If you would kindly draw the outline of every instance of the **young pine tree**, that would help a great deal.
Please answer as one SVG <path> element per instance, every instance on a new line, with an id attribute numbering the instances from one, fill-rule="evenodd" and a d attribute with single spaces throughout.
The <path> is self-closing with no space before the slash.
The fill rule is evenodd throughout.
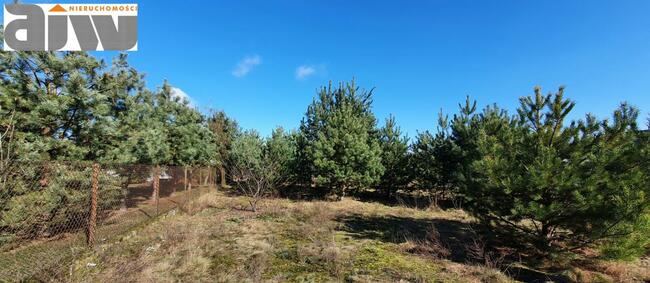
<path id="1" fill-rule="evenodd" d="M 276 168 L 276 174 L 274 174 L 272 183 L 277 185 L 273 190 L 280 190 L 293 184 L 296 180 L 296 159 L 297 147 L 295 139 L 296 135 L 292 133 L 288 133 L 281 127 L 277 127 L 266 141 L 264 149 L 264 156 L 267 162 L 273 163 Z"/>
<path id="2" fill-rule="evenodd" d="M 558 242 L 567 249 L 585 246 L 605 238 L 622 237 L 632 232 L 621 228 L 633 226 L 627 224 L 639 221 L 650 205 L 649 158 L 636 125 L 638 111 L 624 104 L 615 112 L 613 121 L 600 121 L 588 115 L 585 121 L 564 123 L 575 103 L 564 98 L 562 87 L 559 92 L 554 95 L 542 95 L 539 89 L 535 89 L 535 96 L 522 98 L 518 116 L 510 118 L 498 109 L 488 108 L 480 114 L 456 123 L 456 137 L 464 151 L 462 192 L 466 198 L 468 210 L 484 221 L 500 228 L 520 233 L 541 251 L 552 251 Z M 462 133 L 473 134 L 462 137 Z"/>
<path id="3" fill-rule="evenodd" d="M 222 188 L 227 186 L 227 181 L 226 167 L 228 164 L 229 153 L 232 147 L 232 143 L 234 139 L 239 133 L 239 126 L 235 120 L 227 116 L 225 112 L 219 111 L 212 114 L 212 115 L 208 120 L 208 127 L 213 135 L 216 148 L 216 157 L 218 168 L 220 172 L 220 184 Z"/>
<path id="4" fill-rule="evenodd" d="M 383 167 L 385 168 L 384 172 L 380 180 L 379 189 L 389 198 L 395 194 L 397 190 L 405 188 L 410 181 L 410 176 L 408 168 L 409 164 L 408 137 L 403 135 L 400 128 L 397 124 L 394 116 L 391 115 L 386 119 L 384 127 L 380 128 L 380 143 L 382 151 L 381 158 Z"/>
<path id="5" fill-rule="evenodd" d="M 449 132 L 448 118 L 440 112 L 438 120 L 438 132 L 434 135 L 427 131 L 418 134 L 416 141 L 413 145 L 413 155 L 411 165 L 412 171 L 415 178 L 417 188 L 429 192 L 435 203 L 440 198 L 450 198 L 455 190 L 454 183 L 456 182 L 457 172 L 461 158 L 459 148 L 451 139 Z"/>
<path id="6" fill-rule="evenodd" d="M 329 195 L 339 198 L 349 192 L 376 184 L 383 173 L 384 169 L 381 163 L 381 149 L 376 128 L 376 120 L 371 110 L 372 92 L 362 91 L 353 82 L 345 84 L 341 83 L 337 89 L 330 86 L 321 89 L 316 100 L 309 106 L 306 115 L 301 124 L 301 148 L 304 152 L 300 154 L 306 169 L 305 173 L 319 186 L 328 189 Z"/>

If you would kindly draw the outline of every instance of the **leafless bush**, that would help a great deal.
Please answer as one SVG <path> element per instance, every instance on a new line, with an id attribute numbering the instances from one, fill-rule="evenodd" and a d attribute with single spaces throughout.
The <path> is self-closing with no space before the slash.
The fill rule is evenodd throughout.
<path id="1" fill-rule="evenodd" d="M 276 161 L 269 157 L 266 157 L 254 164 L 246 163 L 232 164 L 229 171 L 232 179 L 233 180 L 238 191 L 249 198 L 249 203 L 253 212 L 257 212 L 260 200 L 270 195 L 272 191 L 277 185 L 283 181 L 278 175 L 280 164 Z"/>
<path id="2" fill-rule="evenodd" d="M 439 191 L 432 191 L 427 194 L 428 204 L 427 210 L 428 209 L 434 211 L 438 211 L 441 209 L 439 203 L 442 198 L 443 200 L 443 192 Z"/>
<path id="3" fill-rule="evenodd" d="M 502 269 L 507 258 L 514 252 L 510 249 L 505 248 L 501 249 L 493 249 L 489 248 L 486 244 L 486 240 L 481 236 L 473 229 L 470 230 L 472 235 L 471 240 L 466 247 L 466 251 L 469 258 L 474 260 L 478 262 L 482 265 L 488 268 L 495 269 Z"/>
<path id="4" fill-rule="evenodd" d="M 425 255 L 440 259 L 449 257 L 451 253 L 447 246 L 443 243 L 441 239 L 440 234 L 436 228 L 435 225 L 431 225 L 427 230 L 424 238 L 422 239 L 407 237 L 406 242 L 402 246 L 402 250 L 406 252 Z"/>

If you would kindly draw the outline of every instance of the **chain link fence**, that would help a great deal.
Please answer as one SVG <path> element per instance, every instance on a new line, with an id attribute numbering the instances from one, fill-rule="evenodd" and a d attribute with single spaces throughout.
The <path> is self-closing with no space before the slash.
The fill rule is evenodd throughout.
<path id="1" fill-rule="evenodd" d="M 86 254 L 99 244 L 106 243 L 147 222 L 171 211 L 191 212 L 193 202 L 201 195 L 213 189 L 218 179 L 215 168 L 207 167 L 152 166 L 138 165 L 118 165 L 76 162 L 58 162 L 36 163 L 11 162 L 0 165 L 0 282 L 31 281 L 54 281 L 61 272 L 66 272 L 73 260 Z"/>

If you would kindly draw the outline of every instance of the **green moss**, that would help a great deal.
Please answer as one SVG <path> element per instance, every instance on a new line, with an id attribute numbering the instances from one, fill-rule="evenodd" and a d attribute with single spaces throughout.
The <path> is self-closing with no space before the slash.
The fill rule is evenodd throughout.
<path id="1" fill-rule="evenodd" d="M 351 258 L 341 258 L 339 263 L 329 263 L 318 260 L 312 260 L 308 257 L 301 258 L 298 253 L 298 248 L 313 243 L 293 231 L 294 227 L 289 227 L 283 232 L 276 243 L 278 247 L 271 261 L 271 267 L 266 276 L 270 278 L 282 278 L 287 281 L 293 282 L 334 281 L 386 281 L 390 282 L 402 280 L 420 282 L 432 282 L 437 276 L 438 269 L 435 263 L 429 259 L 402 253 L 397 249 L 397 245 L 378 241 L 360 241 L 344 231 L 337 231 L 326 237 L 334 240 L 341 249 L 351 251 Z M 297 222 L 293 226 L 298 226 L 302 224 L 299 219 L 291 219 Z"/>
<path id="2" fill-rule="evenodd" d="M 275 278 L 280 277 L 284 279 L 283 281 L 292 282 L 318 282 L 331 281 L 332 279 L 328 271 L 321 266 L 299 261 L 292 257 L 286 258 L 278 257 L 277 254 L 271 261 L 271 266 L 266 275 L 269 278 Z M 284 255 L 290 255 L 291 251 Z"/>
<path id="3" fill-rule="evenodd" d="M 283 278 L 283 281 L 292 282 L 317 282 L 332 281 L 328 271 L 323 266 L 306 261 L 301 260 L 298 255 L 296 242 L 290 240 L 284 242 L 291 244 L 276 251 L 271 261 L 271 265 L 266 275 L 269 278 L 275 278 L 279 277 Z"/>
<path id="4" fill-rule="evenodd" d="M 573 269 L 566 270 L 560 273 L 560 275 L 565 277 L 569 280 L 573 282 L 586 282 L 605 283 L 609 283 L 614 282 L 613 279 L 601 273 L 595 272 L 591 272 L 587 271 L 577 268 L 571 268 Z"/>
<path id="5" fill-rule="evenodd" d="M 334 281 L 326 267 L 316 262 L 303 259 L 298 255 L 298 247 L 311 243 L 307 239 L 301 238 L 296 234 L 285 231 L 280 233 L 276 243 L 278 247 L 270 261 L 270 266 L 265 275 L 267 279 L 276 278 L 280 278 L 285 282 L 325 282 Z"/>
<path id="6" fill-rule="evenodd" d="M 438 269 L 433 261 L 419 257 L 401 253 L 397 249 L 396 245 L 374 241 L 369 241 L 362 244 L 359 248 L 354 259 L 354 267 L 352 275 L 369 275 L 380 278 L 388 276 L 392 280 L 402 280 L 424 282 L 432 282 L 436 277 Z"/>
<path id="7" fill-rule="evenodd" d="M 231 268 L 237 265 L 237 261 L 232 255 L 226 254 L 215 254 L 217 255 L 213 255 L 210 259 L 210 270 L 217 272 L 217 273 L 222 271 L 225 269 Z"/>

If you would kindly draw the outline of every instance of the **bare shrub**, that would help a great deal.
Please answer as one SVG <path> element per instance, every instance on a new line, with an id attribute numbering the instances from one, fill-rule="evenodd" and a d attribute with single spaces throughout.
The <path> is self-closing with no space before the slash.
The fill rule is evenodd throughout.
<path id="1" fill-rule="evenodd" d="M 431 225 L 427 230 L 424 238 L 422 239 L 407 237 L 406 238 L 407 241 L 401 245 L 401 250 L 405 252 L 425 255 L 440 259 L 449 257 L 451 253 L 448 247 L 442 241 L 439 233 L 435 225 Z"/>
<path id="2" fill-rule="evenodd" d="M 486 244 L 485 238 L 477 234 L 475 230 L 471 229 L 471 233 L 472 235 L 471 240 L 466 247 L 466 251 L 469 258 L 474 260 L 478 262 L 482 265 L 488 268 L 495 269 L 501 269 L 507 259 L 513 252 L 512 250 L 507 248 L 497 249 L 490 249 Z"/>
<path id="3" fill-rule="evenodd" d="M 427 194 L 427 198 L 428 202 L 427 210 L 436 211 L 440 211 L 441 209 L 439 203 L 443 196 L 442 192 L 438 191 L 432 191 Z"/>
<path id="4" fill-rule="evenodd" d="M 254 169 L 238 166 L 233 166 L 231 169 L 232 175 L 237 176 L 235 179 L 235 185 L 241 193 L 249 198 L 249 202 L 252 211 L 256 212 L 257 210 L 259 201 L 270 193 L 272 187 L 268 172 L 261 169 Z"/>

